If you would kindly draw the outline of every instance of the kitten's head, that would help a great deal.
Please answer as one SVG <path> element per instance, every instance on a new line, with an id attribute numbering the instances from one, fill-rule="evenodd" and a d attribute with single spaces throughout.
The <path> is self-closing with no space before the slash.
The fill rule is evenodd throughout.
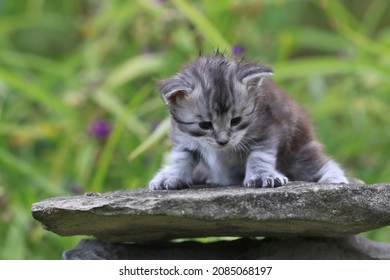
<path id="1" fill-rule="evenodd" d="M 272 68 L 240 60 L 232 60 L 219 53 L 209 56 L 201 57 L 184 66 L 178 74 L 168 79 L 159 82 L 159 88 L 161 95 L 168 107 L 175 123 L 181 131 L 193 137 L 195 141 L 203 147 L 224 148 L 234 148 L 241 145 L 248 128 L 252 125 L 258 101 L 262 94 L 261 85 L 264 78 L 272 75 Z"/>

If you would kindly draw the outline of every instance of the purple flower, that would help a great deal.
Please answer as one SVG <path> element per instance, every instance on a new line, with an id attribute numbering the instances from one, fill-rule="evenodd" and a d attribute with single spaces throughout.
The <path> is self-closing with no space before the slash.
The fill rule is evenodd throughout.
<path id="1" fill-rule="evenodd" d="M 84 192 L 84 188 L 79 184 L 78 183 L 73 181 L 69 176 L 67 176 L 64 179 L 63 183 L 62 181 L 62 190 L 63 188 L 66 192 L 70 192 L 74 194 L 81 194 Z"/>
<path id="2" fill-rule="evenodd" d="M 244 53 L 244 48 L 240 45 L 236 45 L 232 47 L 232 54 L 236 56 L 240 55 Z"/>
<path id="3" fill-rule="evenodd" d="M 90 126 L 89 129 L 90 134 L 94 137 L 101 140 L 105 140 L 110 134 L 112 130 L 112 128 L 111 124 L 103 120 L 98 120 L 100 119 L 93 121 Z"/>
<path id="4" fill-rule="evenodd" d="M 74 194 L 82 194 L 84 191 L 82 187 L 83 186 L 81 186 L 77 184 L 72 184 L 70 187 L 70 191 Z"/>

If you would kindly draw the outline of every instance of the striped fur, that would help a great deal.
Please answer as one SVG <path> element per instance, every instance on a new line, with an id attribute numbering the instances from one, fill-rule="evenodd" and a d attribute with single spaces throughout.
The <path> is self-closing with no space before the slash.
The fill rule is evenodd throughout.
<path id="1" fill-rule="evenodd" d="M 172 126 L 172 163 L 158 172 L 149 184 L 149 189 L 178 189 L 201 183 L 210 183 L 222 185 L 243 184 L 247 187 L 274 187 L 286 184 L 290 180 L 348 183 L 343 172 L 336 163 L 323 154 L 321 147 L 315 139 L 312 126 L 304 110 L 280 89 L 276 87 L 271 79 L 272 69 L 266 66 L 241 60 L 232 60 L 218 53 L 210 56 L 202 56 L 184 66 L 179 73 L 168 79 L 159 82 L 159 90 L 171 114 Z"/>

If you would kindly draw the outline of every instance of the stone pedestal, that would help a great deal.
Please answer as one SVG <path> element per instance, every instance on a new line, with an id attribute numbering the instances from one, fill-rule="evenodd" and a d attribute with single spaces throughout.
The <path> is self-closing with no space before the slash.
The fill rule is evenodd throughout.
<path id="1" fill-rule="evenodd" d="M 33 216 L 43 224 L 44 228 L 63 236 L 78 235 L 93 235 L 98 240 L 82 240 L 76 248 L 64 253 L 65 259 L 262 259 L 390 259 L 390 245 L 373 242 L 355 235 L 368 230 L 390 225 L 390 184 L 369 185 L 355 184 L 324 184 L 295 182 L 283 187 L 272 189 L 246 189 L 241 186 L 229 187 L 199 186 L 184 190 L 168 191 L 126 190 L 104 193 L 88 193 L 82 196 L 52 198 L 34 204 L 32 208 Z M 210 236 L 233 236 L 242 238 L 232 241 L 222 241 L 206 244 L 190 241 L 175 243 L 170 240 L 186 238 L 205 237 Z M 260 241 L 255 237 L 267 237 Z"/>

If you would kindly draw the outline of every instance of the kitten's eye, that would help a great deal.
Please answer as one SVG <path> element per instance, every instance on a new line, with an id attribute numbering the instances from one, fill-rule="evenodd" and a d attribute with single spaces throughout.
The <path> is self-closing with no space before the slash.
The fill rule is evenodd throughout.
<path id="1" fill-rule="evenodd" d="M 201 122 L 198 124 L 201 129 L 205 130 L 209 130 L 213 128 L 213 126 L 211 122 Z"/>
<path id="2" fill-rule="evenodd" d="M 236 117 L 232 119 L 231 122 L 231 126 L 235 126 L 239 124 L 241 121 L 241 117 Z"/>

